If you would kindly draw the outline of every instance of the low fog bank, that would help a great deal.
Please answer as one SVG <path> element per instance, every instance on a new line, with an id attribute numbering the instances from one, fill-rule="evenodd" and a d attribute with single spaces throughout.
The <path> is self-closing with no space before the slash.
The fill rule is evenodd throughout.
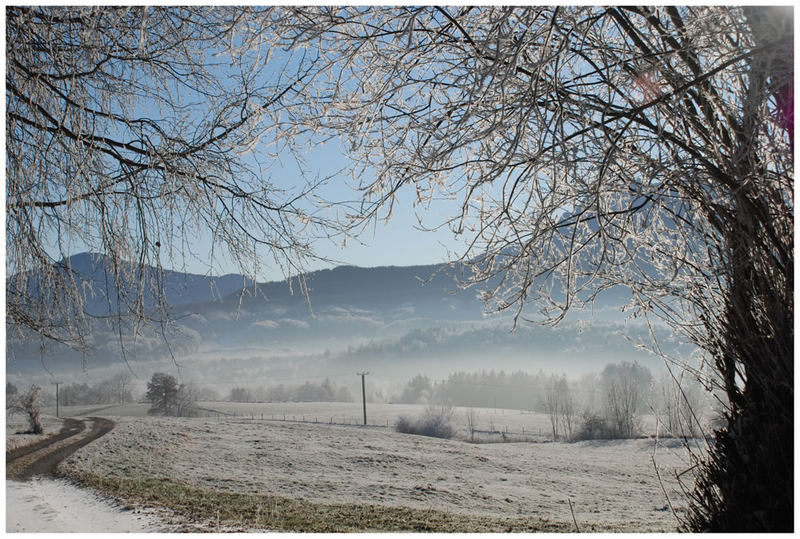
<path id="1" fill-rule="evenodd" d="M 364 378 L 364 393 L 368 403 L 405 404 L 483 409 L 502 409 L 545 414 L 552 418 L 552 438 L 635 437 L 638 433 L 637 417 L 655 413 L 664 426 L 664 432 L 674 431 L 682 435 L 686 425 L 696 425 L 690 435 L 699 436 L 716 417 L 714 396 L 690 379 L 675 380 L 660 361 L 650 361 L 648 365 L 632 360 L 594 356 L 588 361 L 538 361 L 533 358 L 505 362 L 476 357 L 469 360 L 405 361 L 374 360 L 370 365 L 355 360 L 352 351 L 336 355 L 329 351 L 314 355 L 260 357 L 251 350 L 240 350 L 241 355 L 216 358 L 213 353 L 172 361 L 132 362 L 130 366 L 138 370 L 138 377 L 119 365 L 59 375 L 59 402 L 61 406 L 97 406 L 147 402 L 148 383 L 156 373 L 167 373 L 176 380 L 188 402 L 230 403 L 360 403 L 362 398 L 362 379 L 356 372 L 367 372 Z M 42 405 L 49 407 L 55 406 L 55 394 L 50 375 L 8 375 L 7 394 L 21 391 L 33 384 L 43 386 Z"/>
<path id="2" fill-rule="evenodd" d="M 244 388 L 256 400 L 281 399 L 285 397 L 269 397 L 266 388 L 284 386 L 277 394 L 292 393 L 290 389 L 305 384 L 319 385 L 327 379 L 360 398 L 361 390 L 357 372 L 370 372 L 367 381 L 371 400 L 382 402 L 397 400 L 407 382 L 419 373 L 435 381 L 445 379 L 454 373 L 483 371 L 564 374 L 573 380 L 601 371 L 606 364 L 621 361 L 635 362 L 657 375 L 665 368 L 664 360 L 635 348 L 630 339 L 646 342 L 647 333 L 644 327 L 607 322 L 584 325 L 566 322 L 555 328 L 537 326 L 521 327 L 512 332 L 508 321 L 486 321 L 413 328 L 396 336 L 355 334 L 345 346 L 337 339 L 321 341 L 315 349 L 287 337 L 282 346 L 223 348 L 204 346 L 170 356 L 163 352 L 152 359 L 138 347 L 136 355 L 105 362 L 96 356 L 89 358 L 85 370 L 81 359 L 57 355 L 24 359 L 11 355 L 7 357 L 7 380 L 20 388 L 37 384 L 48 390 L 52 383 L 93 385 L 124 373 L 131 378 L 129 388 L 136 399 L 145 392 L 147 381 L 157 372 L 169 373 L 182 383 L 193 386 L 204 395 L 225 398 L 233 388 Z M 676 356 L 687 358 L 693 349 L 665 335 L 660 336 L 662 347 Z"/>
<path id="3" fill-rule="evenodd" d="M 336 401 L 361 400 L 361 379 L 356 373 L 366 372 L 366 400 L 376 402 L 452 403 L 461 406 L 505 407 L 526 410 L 540 410 L 550 377 L 565 377 L 577 396 L 586 391 L 609 364 L 636 363 L 659 380 L 666 365 L 663 359 L 648 353 L 652 329 L 662 352 L 691 364 L 696 349 L 662 328 L 651 328 L 624 318 L 619 309 L 625 298 L 616 292 L 603 298 L 591 312 L 577 312 L 555 327 L 522 323 L 516 327 L 509 316 L 484 316 L 474 291 L 457 290 L 453 280 L 432 266 L 399 268 L 338 268 L 309 275 L 313 311 L 302 297 L 288 295 L 285 283 L 266 283 L 253 295 L 232 294 L 209 302 L 197 276 L 168 275 L 176 298 L 173 315 L 174 327 L 165 336 L 152 327 L 116 327 L 116 318 L 94 320 L 89 343 L 91 347 L 85 356 L 58 344 L 42 348 L 39 339 L 26 339 L 12 331 L 7 341 L 6 380 L 18 389 L 41 385 L 44 398 L 53 400 L 58 382 L 62 399 L 80 404 L 102 404 L 121 400 L 142 401 L 149 380 L 158 372 L 171 376 L 198 400 L 283 401 Z M 409 393 L 409 382 L 426 378 L 431 388 L 418 394 Z M 468 388 L 464 398 L 457 387 Z"/>

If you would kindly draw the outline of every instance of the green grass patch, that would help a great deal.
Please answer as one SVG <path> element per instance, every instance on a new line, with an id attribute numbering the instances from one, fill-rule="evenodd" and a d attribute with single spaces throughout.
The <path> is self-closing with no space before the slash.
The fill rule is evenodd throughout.
<path id="1" fill-rule="evenodd" d="M 74 478 L 81 483 L 119 500 L 170 509 L 194 523 L 208 528 L 223 527 L 227 530 L 263 529 L 290 532 L 555 532 L 575 531 L 570 523 L 555 523 L 536 518 L 497 518 L 447 513 L 439 511 L 397 507 L 351 504 L 326 504 L 277 496 L 235 493 L 201 488 L 164 478 L 147 478 L 139 479 L 111 477 L 87 474 Z"/>

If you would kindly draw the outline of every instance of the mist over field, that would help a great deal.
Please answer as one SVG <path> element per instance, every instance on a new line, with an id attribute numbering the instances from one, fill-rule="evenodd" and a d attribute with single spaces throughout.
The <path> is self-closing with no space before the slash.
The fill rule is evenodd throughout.
<path id="1" fill-rule="evenodd" d="M 514 320 L 512 315 L 485 316 L 478 290 L 458 288 L 457 266 L 363 267 L 344 266 L 305 275 L 306 295 L 284 281 L 255 284 L 236 274 L 214 278 L 164 271 L 163 283 L 172 325 L 161 335 L 159 326 L 131 327 L 114 315 L 130 291 L 108 287 L 104 257 L 84 253 L 68 260 L 87 293 L 83 309 L 91 314 L 90 349 L 85 357 L 59 344 L 42 351 L 36 342 L 12 331 L 7 342 L 6 389 L 14 402 L 40 385 L 41 412 L 48 432 L 60 429 L 60 420 L 112 422 L 113 430 L 61 462 L 60 472 L 91 491 L 48 480 L 9 491 L 15 512 L 27 514 L 25 500 L 38 499 L 42 508 L 61 495 L 71 499 L 70 520 L 48 516 L 15 523 L 13 530 L 94 530 L 120 526 L 128 530 L 227 531 L 347 531 L 380 530 L 499 531 L 571 531 L 577 518 L 587 531 L 666 531 L 674 528 L 674 516 L 666 509 L 673 498 L 675 515 L 686 510 L 675 475 L 690 468 L 689 454 L 676 436 L 701 436 L 713 419 L 707 393 L 685 381 L 679 396 L 662 360 L 641 348 L 654 332 L 664 353 L 687 358 L 694 350 L 665 330 L 626 319 L 620 308 L 626 298 L 614 290 L 598 299 L 592 312 L 578 312 L 554 327 Z M 175 516 L 122 521 L 96 493 L 153 511 L 176 510 Z M 7 452 L 30 443 L 23 416 L 9 408 L 6 429 Z M 242 495 L 258 495 L 256 515 L 242 516 Z M 696 415 L 687 429 L 685 400 Z M 154 298 L 146 293 L 141 300 L 155 311 Z M 218 499 L 212 510 L 204 507 L 210 496 Z M 660 470 L 669 480 L 660 483 L 653 470 Z"/>
<path id="2" fill-rule="evenodd" d="M 122 372 L 130 373 L 133 396 L 140 399 L 152 374 L 164 371 L 207 395 L 226 397 L 234 387 L 249 390 L 251 399 L 272 400 L 267 388 L 320 384 L 326 380 L 360 398 L 360 372 L 367 371 L 367 400 L 387 403 L 397 398 L 409 380 L 420 373 L 438 383 L 454 373 L 484 371 L 565 374 L 574 381 L 589 373 L 599 373 L 608 363 L 636 362 L 656 374 L 664 369 L 664 360 L 635 347 L 632 341 L 650 343 L 646 325 L 627 320 L 619 310 L 623 298 L 618 293 L 600 297 L 593 312 L 584 311 L 554 327 L 519 322 L 515 330 L 512 316 L 485 316 L 476 289 L 458 289 L 456 269 L 440 266 L 361 268 L 346 266 L 307 275 L 308 299 L 295 283 L 275 282 L 255 285 L 238 275 L 216 278 L 172 272 L 165 274 L 165 288 L 175 326 L 164 338 L 152 327 L 143 327 L 134 341 L 130 328 L 123 327 L 122 338 L 127 347 L 124 358 L 120 351 L 120 334 L 112 323 L 97 317 L 92 328 L 93 348 L 85 358 L 63 346 L 55 345 L 42 352 L 37 341 L 24 342 L 9 332 L 6 367 L 7 380 L 18 385 L 37 383 L 48 389 L 51 382 L 87 384 L 97 383 Z M 103 291 L 103 257 L 85 254 L 71 258 L 71 266 L 85 275 L 93 293 L 87 297 L 86 308 L 100 317 L 114 311 L 113 294 Z M 667 330 L 657 329 L 661 347 L 673 355 L 687 357 L 693 349 L 673 338 Z"/>

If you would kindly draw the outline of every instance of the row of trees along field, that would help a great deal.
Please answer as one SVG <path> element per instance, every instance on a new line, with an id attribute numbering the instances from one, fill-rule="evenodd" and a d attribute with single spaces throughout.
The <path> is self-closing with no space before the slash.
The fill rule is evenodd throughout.
<path id="1" fill-rule="evenodd" d="M 133 378 L 130 374 L 123 372 L 112 376 L 107 379 L 92 383 L 81 383 L 59 384 L 58 401 L 61 406 L 83 405 L 122 404 L 134 402 L 134 396 L 132 392 L 132 384 Z M 38 403 L 47 406 L 55 404 L 55 396 L 54 391 L 39 389 Z M 7 405 L 10 396 L 18 395 L 19 389 L 9 381 L 6 386 Z"/>
<path id="2" fill-rule="evenodd" d="M 617 364 L 609 364 L 599 373 L 584 374 L 579 380 L 569 381 L 565 375 L 546 374 L 540 371 L 534 374 L 519 371 L 508 373 L 502 371 L 456 372 L 439 382 L 434 382 L 421 373 L 411 379 L 400 394 L 393 398 L 393 402 L 423 404 L 443 403 L 463 407 L 502 408 L 534 411 L 549 414 L 554 439 L 597 438 L 619 438 L 634 437 L 640 434 L 640 415 L 648 413 L 656 414 L 663 435 L 690 436 L 701 436 L 711 418 L 710 397 L 699 384 L 688 381 L 678 382 L 666 371 L 656 380 L 647 368 L 634 363 L 625 362 Z"/>
<path id="3" fill-rule="evenodd" d="M 321 382 L 316 384 L 307 381 L 300 385 L 281 384 L 269 386 L 257 386 L 253 388 L 237 387 L 232 388 L 226 400 L 234 402 L 352 402 L 356 399 L 350 389 L 345 386 L 334 384 L 327 378 Z"/>
<path id="4" fill-rule="evenodd" d="M 126 373 L 120 373 L 108 379 L 93 384 L 81 383 L 63 384 L 59 390 L 59 403 L 64 406 L 75 405 L 108 404 L 121 404 L 133 402 L 134 398 L 131 389 L 132 376 Z"/>
<path id="5" fill-rule="evenodd" d="M 155 373 L 148 383 L 144 399 L 151 404 L 150 415 L 194 416 L 200 401 L 217 401 L 221 399 L 219 393 L 210 388 L 199 385 L 181 383 L 174 376 L 164 373 Z M 298 385 L 257 386 L 253 388 L 233 387 L 224 399 L 231 402 L 351 402 L 355 399 L 347 387 L 334 385 L 327 378 L 318 384 L 308 382 Z"/>

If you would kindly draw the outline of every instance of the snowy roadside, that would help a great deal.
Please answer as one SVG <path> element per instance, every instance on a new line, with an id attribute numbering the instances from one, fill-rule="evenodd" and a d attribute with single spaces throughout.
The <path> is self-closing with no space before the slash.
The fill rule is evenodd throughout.
<path id="1" fill-rule="evenodd" d="M 57 479 L 36 478 L 28 482 L 6 481 L 6 532 L 48 532 L 52 533 L 71 532 L 92 533 L 97 532 L 132 533 L 169 531 L 166 523 L 153 512 L 135 509 L 131 510 L 124 509 L 88 490 L 77 487 L 65 480 Z"/>

